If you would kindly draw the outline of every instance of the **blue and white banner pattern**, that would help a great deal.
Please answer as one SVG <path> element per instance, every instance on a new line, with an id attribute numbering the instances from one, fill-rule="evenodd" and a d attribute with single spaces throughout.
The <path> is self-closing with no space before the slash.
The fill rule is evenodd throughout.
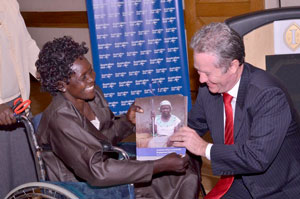
<path id="1" fill-rule="evenodd" d="M 88 15 L 92 46 L 93 62 L 96 73 L 96 83 L 101 87 L 112 110 L 117 115 L 122 114 L 127 112 L 128 108 L 135 100 L 135 98 L 144 97 L 152 95 L 162 95 L 181 94 L 188 97 L 190 106 L 190 91 L 184 26 L 183 17 L 182 0 L 87 0 Z"/>

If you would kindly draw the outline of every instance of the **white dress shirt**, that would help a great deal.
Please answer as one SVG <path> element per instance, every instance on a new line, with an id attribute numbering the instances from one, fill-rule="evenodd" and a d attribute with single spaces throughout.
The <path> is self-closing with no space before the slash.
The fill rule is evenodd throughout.
<path id="1" fill-rule="evenodd" d="M 232 102 L 231 100 L 231 104 L 233 111 L 233 120 L 234 122 L 235 112 L 236 103 L 238 92 L 239 87 L 240 83 L 240 79 L 231 90 L 230 88 L 230 90 L 227 93 L 233 97 Z M 211 158 L 210 156 L 211 152 L 211 147 L 214 145 L 211 143 L 209 143 L 206 149 L 205 154 L 206 157 L 209 161 Z M 225 136 L 225 126 L 226 122 L 225 107 L 223 102 L 224 123 L 224 138 Z"/>

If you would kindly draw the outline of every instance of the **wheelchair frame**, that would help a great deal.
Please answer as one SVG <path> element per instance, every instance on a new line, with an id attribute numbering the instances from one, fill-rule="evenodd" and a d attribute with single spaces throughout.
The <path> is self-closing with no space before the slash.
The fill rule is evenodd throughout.
<path id="1" fill-rule="evenodd" d="M 26 183 L 19 186 L 10 191 L 5 197 L 4 199 L 25 199 L 29 198 L 33 199 L 37 198 L 58 199 L 79 199 L 79 197 L 74 194 L 69 190 L 49 182 L 29 182 L 31 183 Z M 41 154 L 43 150 L 38 144 L 35 132 L 35 129 L 32 122 L 26 116 L 22 115 L 17 118 L 18 122 L 22 122 L 24 125 L 26 130 L 26 134 L 34 159 L 37 174 L 39 181 L 46 181 L 46 172 L 43 160 L 42 159 Z M 119 154 L 119 159 L 122 160 L 126 159 L 130 159 L 130 158 L 127 152 L 121 148 L 112 145 L 108 143 L 101 142 L 104 152 L 115 152 Z M 206 195 L 204 187 L 201 182 L 200 187 L 200 192 L 202 196 Z M 133 187 L 133 184 L 128 185 Z M 132 198 L 131 196 L 128 197 Z"/>
<path id="2" fill-rule="evenodd" d="M 79 199 L 78 197 L 66 189 L 62 188 L 59 186 L 50 183 L 40 182 L 33 182 L 29 183 L 26 183 L 19 186 L 10 191 L 5 198 L 6 199 L 17 199 L 38 198 L 57 199 Z"/>
<path id="3" fill-rule="evenodd" d="M 36 198 L 59 199 L 79 199 L 79 197 L 74 194 L 70 191 L 57 185 L 46 182 L 31 182 L 20 185 L 12 190 L 6 195 L 4 199 L 23 199 L 32 198 L 32 199 Z M 26 116 L 22 115 L 17 117 L 17 121 L 23 123 L 25 127 L 26 131 L 26 135 L 33 155 L 37 174 L 39 181 L 46 181 L 46 172 L 45 168 L 44 163 L 41 156 L 42 148 L 38 144 L 33 123 Z M 129 156 L 126 151 L 118 147 L 113 146 L 108 143 L 102 143 L 105 152 L 117 152 L 122 158 L 120 159 L 129 159 Z"/>

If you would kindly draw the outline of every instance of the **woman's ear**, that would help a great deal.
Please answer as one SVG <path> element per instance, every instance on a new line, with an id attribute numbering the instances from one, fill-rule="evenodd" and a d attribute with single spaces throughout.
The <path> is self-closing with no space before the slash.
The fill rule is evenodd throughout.
<path id="1" fill-rule="evenodd" d="M 35 78 L 40 82 L 41 81 L 41 77 L 39 72 L 37 71 L 36 70 Z"/>
<path id="2" fill-rule="evenodd" d="M 57 89 L 61 92 L 64 93 L 66 92 L 66 88 L 67 84 L 66 83 L 62 81 L 58 81 Z"/>

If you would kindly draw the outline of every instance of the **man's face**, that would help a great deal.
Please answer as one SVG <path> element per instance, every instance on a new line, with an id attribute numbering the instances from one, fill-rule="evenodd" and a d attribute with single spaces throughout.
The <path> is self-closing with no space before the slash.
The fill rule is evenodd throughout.
<path id="1" fill-rule="evenodd" d="M 194 53 L 194 67 L 197 71 L 199 75 L 199 82 L 203 84 L 205 82 L 208 88 L 211 93 L 223 93 L 228 91 L 234 86 L 235 82 L 235 76 L 233 72 L 229 69 L 225 73 L 223 68 L 216 68 L 217 59 L 214 55 L 207 53 Z"/>
<path id="2" fill-rule="evenodd" d="M 75 61 L 71 67 L 74 72 L 74 74 L 72 74 L 70 79 L 69 84 L 66 85 L 66 90 L 65 94 L 68 98 L 68 99 L 72 101 L 83 100 L 89 100 L 94 98 L 95 96 L 95 92 L 94 88 L 95 84 L 95 73 L 91 65 L 85 57 L 81 58 L 79 58 L 75 60 Z"/>
<path id="3" fill-rule="evenodd" d="M 163 117 L 168 117 L 169 116 L 171 111 L 171 107 L 168 105 L 163 105 L 160 107 L 160 111 Z"/>

